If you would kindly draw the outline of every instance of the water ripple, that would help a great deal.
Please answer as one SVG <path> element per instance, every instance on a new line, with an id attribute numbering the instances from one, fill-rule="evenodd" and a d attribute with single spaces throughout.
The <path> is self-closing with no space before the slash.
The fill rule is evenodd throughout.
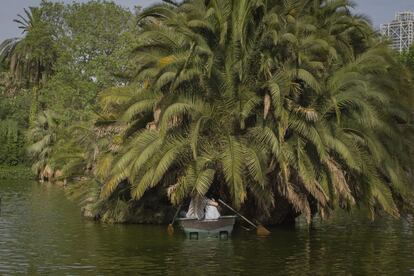
<path id="1" fill-rule="evenodd" d="M 0 184 L 0 193 L 2 200 L 0 219 L 0 275 L 31 274 L 52 275 L 126 275 L 130 274 L 167 275 L 297 275 L 310 274 L 323 275 L 366 274 L 383 275 L 414 275 L 414 252 L 413 217 L 399 221 L 384 219 L 372 222 L 357 216 L 352 217 L 343 216 L 326 223 L 317 223 L 310 229 L 299 224 L 297 228 L 280 228 L 272 229 L 272 236 L 266 239 L 262 239 L 241 230 L 237 231 L 232 239 L 225 241 L 215 239 L 189 240 L 178 234 L 173 237 L 167 237 L 165 227 L 124 225 L 104 225 L 82 219 L 79 213 L 79 207 L 67 200 L 60 188 L 32 183 L 7 182 Z"/>

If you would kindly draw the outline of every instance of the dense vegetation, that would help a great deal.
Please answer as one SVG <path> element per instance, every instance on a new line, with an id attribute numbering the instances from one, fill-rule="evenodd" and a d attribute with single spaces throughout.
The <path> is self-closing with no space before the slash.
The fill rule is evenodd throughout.
<path id="1" fill-rule="evenodd" d="M 345 0 L 278 1 L 274 0 L 189 0 L 180 4 L 168 1 L 134 14 L 112 3 L 94 2 L 67 5 L 44 2 L 37 8 L 32 8 L 17 20 L 24 33 L 24 38 L 6 40 L 0 48 L 3 64 L 8 70 L 3 71 L 2 94 L 10 111 L 0 112 L 2 122 L 15 128 L 0 137 L 22 143 L 21 130 L 27 128 L 28 153 L 32 159 L 34 170 L 42 180 L 68 181 L 68 189 L 72 195 L 85 198 L 85 212 L 106 221 L 162 221 L 168 213 L 163 210 L 171 204 L 177 205 L 190 197 L 210 194 L 228 201 L 245 212 L 272 223 L 302 214 L 309 221 L 316 213 L 323 218 L 336 208 L 366 207 L 374 215 L 383 211 L 395 217 L 413 208 L 412 171 L 412 111 L 413 101 L 412 56 L 408 53 L 399 58 L 374 31 L 366 19 L 350 12 L 351 3 Z M 17 151 L 15 158 L 18 163 L 23 153 Z"/>

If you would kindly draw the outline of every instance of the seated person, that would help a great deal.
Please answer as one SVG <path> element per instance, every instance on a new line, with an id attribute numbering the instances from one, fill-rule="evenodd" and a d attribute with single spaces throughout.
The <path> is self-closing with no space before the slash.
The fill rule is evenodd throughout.
<path id="1" fill-rule="evenodd" d="M 215 200 L 207 199 L 206 197 L 202 196 L 196 196 L 191 199 L 191 200 L 188 211 L 187 210 L 186 216 L 187 218 L 191 218 L 200 220 L 207 219 L 217 219 L 221 216 L 217 209 L 218 205 L 218 204 Z"/>
<path id="2" fill-rule="evenodd" d="M 220 214 L 217 208 L 218 207 L 218 203 L 213 199 L 208 199 L 207 202 L 207 204 L 205 208 L 205 218 L 206 220 L 213 219 L 218 219 L 220 216 Z"/>

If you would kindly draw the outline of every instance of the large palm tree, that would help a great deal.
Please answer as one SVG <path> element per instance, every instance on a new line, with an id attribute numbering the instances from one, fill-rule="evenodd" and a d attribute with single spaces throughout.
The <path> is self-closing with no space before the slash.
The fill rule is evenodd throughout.
<path id="1" fill-rule="evenodd" d="M 101 97 L 102 108 L 127 127 L 124 136 L 124 147 L 114 157 L 113 167 L 106 180 L 101 194 L 103 198 L 110 196 L 121 182 L 129 183 L 132 197 L 138 201 L 148 189 L 160 185 L 166 186 L 171 201 L 176 204 L 189 196 L 205 195 L 209 189 L 218 189 L 223 197 L 229 197 L 237 208 L 251 198 L 261 214 L 271 215 L 277 197 L 287 200 L 295 212 L 303 214 L 309 219 L 316 212 L 323 217 L 336 206 L 349 209 L 355 204 L 367 206 L 373 213 L 379 208 L 394 216 L 400 215 L 397 203 L 403 203 L 412 196 L 405 177 L 407 168 L 404 148 L 412 135 L 397 126 L 396 119 L 406 121 L 409 114 L 404 104 L 403 80 L 391 72 L 399 66 L 389 49 L 378 41 L 369 24 L 362 18 L 351 14 L 347 0 L 275 1 L 249 0 L 191 0 L 178 4 L 169 2 L 151 7 L 143 12 L 139 21 L 143 30 L 136 50 L 140 63 L 134 85 L 105 91 Z"/>
<path id="2" fill-rule="evenodd" d="M 18 28 L 22 30 L 24 37 L 7 39 L 0 44 L 0 61 L 6 63 L 15 79 L 19 81 L 26 81 L 37 86 L 43 80 L 50 74 L 54 57 L 53 44 L 52 36 L 48 28 L 47 24 L 42 17 L 42 13 L 41 9 L 32 7 L 28 9 L 24 9 L 24 15 L 19 14 L 17 19 L 13 20 L 18 24 Z"/>
<path id="3" fill-rule="evenodd" d="M 48 76 L 52 73 L 53 64 L 56 59 L 55 43 L 54 42 L 51 28 L 44 18 L 42 9 L 32 7 L 28 9 L 24 9 L 24 15 L 19 14 L 17 19 L 14 20 L 22 31 L 23 38 L 15 38 L 7 39 L 0 44 L 0 63 L 6 64 L 10 72 L 12 87 L 12 91 L 19 87 L 24 86 L 32 89 L 32 102 L 29 117 L 30 126 L 34 127 L 35 121 L 39 110 L 38 101 L 39 93 L 39 89 L 46 80 Z"/>

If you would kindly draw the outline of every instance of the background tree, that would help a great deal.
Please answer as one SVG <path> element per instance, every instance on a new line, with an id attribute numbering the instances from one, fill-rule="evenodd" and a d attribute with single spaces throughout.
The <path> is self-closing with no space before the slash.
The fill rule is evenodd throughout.
<path id="1" fill-rule="evenodd" d="M 404 64 L 410 69 L 413 74 L 414 72 L 414 45 L 412 45 L 409 50 L 405 52 L 401 55 L 401 59 Z"/>

